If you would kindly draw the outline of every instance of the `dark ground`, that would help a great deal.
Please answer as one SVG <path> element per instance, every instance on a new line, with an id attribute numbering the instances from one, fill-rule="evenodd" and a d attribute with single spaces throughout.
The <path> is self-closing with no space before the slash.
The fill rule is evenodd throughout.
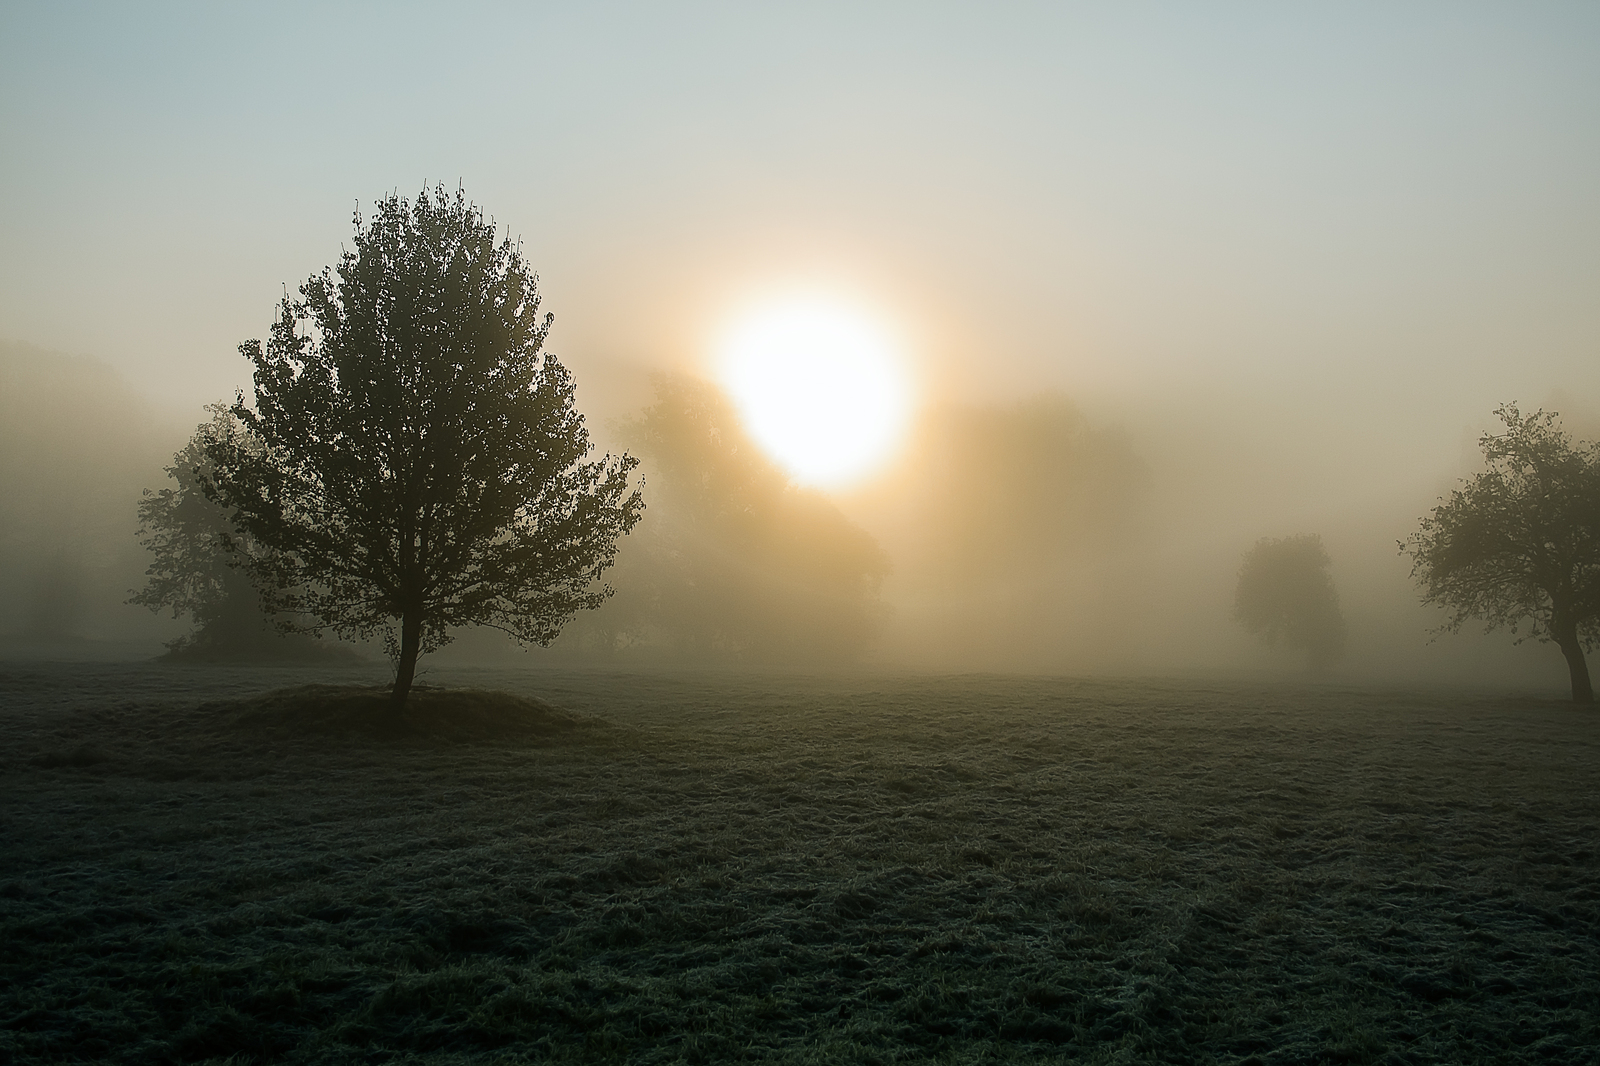
<path id="1" fill-rule="evenodd" d="M 1 667 L 0 1060 L 23 1062 L 726 1062 L 1600 1063 L 1600 714 L 1553 702 L 1266 685 L 999 678 L 839 678 L 533 671 L 441 675 L 431 680 L 535 694 L 571 714 L 526 705 L 513 727 L 495 728 L 489 710 L 455 732 L 420 721 L 398 734 L 345 733 L 217 702 L 340 672 L 13 663 Z"/>

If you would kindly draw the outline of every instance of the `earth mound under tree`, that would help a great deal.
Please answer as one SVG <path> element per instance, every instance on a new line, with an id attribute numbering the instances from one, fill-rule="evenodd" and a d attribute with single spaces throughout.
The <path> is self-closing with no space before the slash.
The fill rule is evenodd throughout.
<path id="1" fill-rule="evenodd" d="M 441 689 L 423 685 L 413 685 L 403 714 L 394 714 L 390 686 L 345 686 L 320 684 L 281 689 L 246 699 L 216 703 L 204 708 L 233 718 L 241 728 L 290 735 L 354 735 L 385 739 L 419 739 L 454 742 L 485 741 L 534 741 L 564 736 L 602 725 L 598 721 L 567 712 L 536 698 L 499 691 L 474 689 Z"/>

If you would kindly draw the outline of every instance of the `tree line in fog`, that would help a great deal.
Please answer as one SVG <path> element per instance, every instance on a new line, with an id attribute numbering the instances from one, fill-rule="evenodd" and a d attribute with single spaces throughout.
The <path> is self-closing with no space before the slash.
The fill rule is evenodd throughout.
<path id="1" fill-rule="evenodd" d="M 477 626 L 571 654 L 803 664 L 854 662 L 876 650 L 898 609 L 914 608 L 929 646 L 1089 645 L 1105 632 L 1150 623 L 1173 599 L 1151 560 L 1183 533 L 1161 510 L 1144 460 L 1125 433 L 1093 425 L 1059 396 L 997 407 L 946 407 L 925 414 L 899 460 L 859 501 L 866 525 L 824 494 L 796 484 L 751 442 L 727 397 L 707 382 L 660 375 L 652 404 L 613 428 L 621 450 L 596 457 L 569 369 L 543 346 L 551 324 L 522 251 L 457 190 L 383 199 L 369 221 L 357 217 L 353 249 L 282 299 L 268 339 L 240 346 L 254 368 L 253 399 L 217 404 L 136 507 L 147 580 L 126 601 L 192 623 L 168 645 L 171 656 L 228 659 L 315 654 L 306 636 L 381 642 L 396 667 L 395 704 L 403 708 L 418 658 Z M 1498 409 L 1502 430 L 1482 435 L 1483 469 L 1436 505 L 1398 546 L 1425 603 L 1444 610 L 1443 633 L 1474 623 L 1557 646 L 1566 661 L 1574 701 L 1593 702 L 1586 655 L 1600 638 L 1600 445 L 1572 441 L 1554 413 Z M 3 575 L 13 625 L 32 638 L 70 638 L 85 612 L 90 570 L 115 572 L 128 547 L 107 536 L 122 523 L 106 493 L 148 449 L 128 434 L 136 406 L 92 363 L 51 360 L 15 350 L 5 355 Z M 1303 532 L 1260 538 L 1239 563 L 1232 616 L 1250 634 L 1324 672 L 1345 654 L 1350 634 L 1322 536 Z"/>

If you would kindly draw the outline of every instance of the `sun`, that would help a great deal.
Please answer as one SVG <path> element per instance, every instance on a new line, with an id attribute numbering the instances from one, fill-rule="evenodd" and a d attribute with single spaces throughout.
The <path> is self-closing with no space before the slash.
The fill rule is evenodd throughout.
<path id="1" fill-rule="evenodd" d="M 808 296 L 763 303 L 735 320 L 723 336 L 717 352 L 719 378 L 738 406 L 747 430 L 757 443 L 799 482 L 820 487 L 839 487 L 863 476 L 888 457 L 903 436 L 910 411 L 910 393 L 898 340 L 876 318 L 842 301 Z"/>

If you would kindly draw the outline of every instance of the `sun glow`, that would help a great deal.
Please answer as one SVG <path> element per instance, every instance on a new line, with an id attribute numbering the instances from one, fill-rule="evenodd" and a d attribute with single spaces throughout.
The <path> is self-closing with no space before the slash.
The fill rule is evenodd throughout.
<path id="1" fill-rule="evenodd" d="M 719 376 L 741 411 L 748 433 L 781 465 L 803 483 L 836 487 L 862 476 L 887 457 L 903 436 L 910 409 L 910 393 L 897 340 L 870 316 L 847 305 L 821 298 L 795 298 L 761 305 L 736 321 L 718 345 Z"/>

